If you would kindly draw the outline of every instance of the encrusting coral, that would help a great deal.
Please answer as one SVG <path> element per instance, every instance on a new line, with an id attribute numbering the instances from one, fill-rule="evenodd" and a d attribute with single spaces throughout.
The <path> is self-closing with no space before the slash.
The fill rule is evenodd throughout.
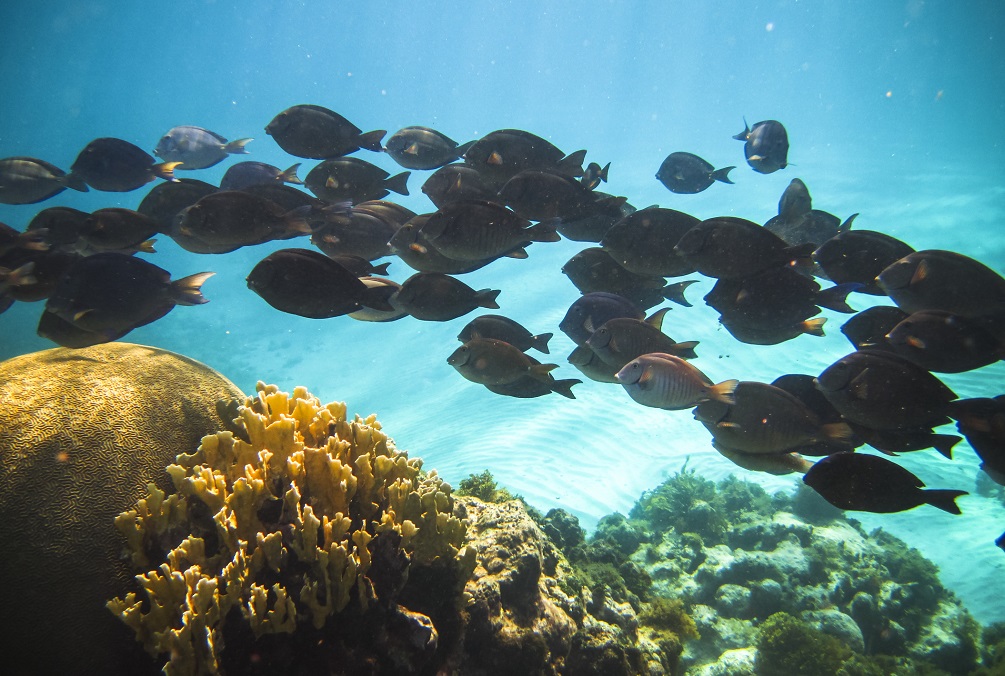
<path id="1" fill-rule="evenodd" d="M 177 491 L 169 496 L 151 484 L 146 497 L 116 519 L 116 526 L 126 539 L 133 565 L 148 572 L 136 576 L 142 591 L 108 601 L 108 608 L 129 625 L 151 655 L 168 655 L 166 674 L 233 672 L 241 657 L 224 653 L 231 636 L 253 636 L 252 643 L 273 634 L 303 634 L 315 641 L 327 639 L 329 667 L 337 654 L 340 669 L 352 670 L 354 660 L 384 659 L 384 668 L 406 673 L 419 669 L 437 649 L 438 632 L 432 619 L 399 604 L 412 566 L 447 570 L 450 588 L 439 590 L 455 608 L 464 603 L 463 586 L 475 566 L 474 550 L 464 545 L 467 523 L 454 515 L 451 488 L 434 473 L 421 473 L 421 461 L 396 448 L 373 416 L 348 420 L 345 403 L 322 404 L 301 387 L 290 395 L 259 382 L 256 394 L 240 406 L 233 430 L 204 437 L 196 453 L 180 456 L 167 470 Z M 345 635 L 331 631 L 333 622 L 346 627 L 369 622 L 385 627 L 386 642 L 366 656 L 356 656 Z"/>

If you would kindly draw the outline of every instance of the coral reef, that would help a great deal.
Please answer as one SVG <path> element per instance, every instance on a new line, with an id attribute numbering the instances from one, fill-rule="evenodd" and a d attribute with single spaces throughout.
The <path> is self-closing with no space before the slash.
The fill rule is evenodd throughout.
<path id="1" fill-rule="evenodd" d="M 340 673 L 420 673 L 437 659 L 441 631 L 448 630 L 464 599 L 463 586 L 475 564 L 475 549 L 464 546 L 466 522 L 454 515 L 451 488 L 432 473 L 422 474 L 420 461 L 395 448 L 374 417 L 347 419 L 344 403 L 322 404 L 301 387 L 289 395 L 259 382 L 256 395 L 245 400 L 236 423 L 243 440 L 229 430 L 204 437 L 195 454 L 182 454 L 167 469 L 176 490 L 169 496 L 151 484 L 148 495 L 114 521 L 126 539 L 142 590 L 108 601 L 108 608 L 130 626 L 149 653 L 167 658 L 165 673 L 295 673 L 319 666 Z"/>
<path id="2" fill-rule="evenodd" d="M 233 383 L 203 363 L 160 349 L 120 341 L 81 349 L 58 348 L 12 358 L 0 364 L 0 539 L 6 548 L 0 563 L 8 614 L 0 639 L 6 673 L 65 673 L 138 674 L 157 671 L 126 628 L 103 607 L 108 598 L 125 593 L 133 583 L 132 570 L 120 557 L 122 543 L 112 519 L 143 496 L 151 482 L 163 490 L 171 487 L 163 468 L 180 453 L 192 450 L 203 436 L 222 428 L 216 401 L 245 396 Z"/>

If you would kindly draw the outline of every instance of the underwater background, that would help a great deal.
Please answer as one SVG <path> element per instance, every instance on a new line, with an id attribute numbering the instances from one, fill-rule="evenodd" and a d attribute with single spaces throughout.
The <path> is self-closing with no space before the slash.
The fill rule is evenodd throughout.
<path id="1" fill-rule="evenodd" d="M 94 137 L 117 136 L 150 151 L 168 128 L 184 124 L 203 126 L 232 139 L 251 135 L 250 155 L 186 175 L 216 184 L 232 162 L 247 158 L 286 167 L 295 162 L 263 130 L 273 116 L 294 104 L 313 103 L 337 111 L 364 130 L 428 125 L 463 143 L 504 127 L 530 130 L 569 152 L 585 147 L 589 160 L 612 164 L 606 192 L 626 196 L 635 207 L 657 204 L 703 218 L 732 215 L 762 223 L 777 212 L 778 198 L 793 177 L 807 183 L 816 207 L 845 218 L 858 211 L 855 228 L 879 230 L 920 249 L 951 249 L 1005 273 L 1005 92 L 1003 82 L 1005 11 L 1000 2 L 912 2 L 621 3 L 617 2 L 145 2 L 3 3 L 0 49 L 0 156 L 37 156 L 65 169 Z M 641 494 L 686 465 L 714 481 L 734 473 L 776 490 L 797 485 L 796 475 L 773 477 L 739 469 L 712 449 L 708 433 L 687 413 L 640 407 L 618 386 L 588 381 L 575 387 L 576 397 L 504 398 L 465 380 L 445 362 L 469 316 L 442 323 L 406 319 L 381 325 L 341 317 L 315 321 L 276 311 L 246 287 L 244 279 L 255 263 L 277 248 L 306 245 L 304 240 L 274 242 L 220 255 L 196 255 L 159 236 L 155 255 L 140 254 L 178 278 L 208 269 L 218 273 L 203 286 L 209 305 L 178 308 L 123 340 L 166 348 L 204 362 L 250 393 L 259 379 L 287 389 L 302 384 L 323 401 L 346 400 L 350 412 L 375 413 L 397 443 L 453 483 L 484 469 L 542 511 L 561 506 L 590 528 L 606 513 L 628 510 Z M 930 450 L 897 458 L 930 487 L 968 489 L 959 517 L 925 506 L 897 515 L 850 514 L 866 526 L 893 532 L 939 565 L 943 581 L 982 623 L 1005 620 L 1002 587 L 1005 557 L 994 543 L 1005 525 L 1001 499 L 975 491 L 979 462 L 963 441 L 950 461 Z M 678 340 L 699 340 L 697 365 L 715 381 L 731 378 L 768 382 L 785 373 L 817 374 L 852 348 L 837 328 L 848 318 L 824 309 L 826 337 L 804 335 L 776 346 L 741 345 L 718 325 L 717 313 L 700 301 L 713 282 L 704 277 L 687 292 L 695 307 L 672 307 L 663 328 Z M 500 288 L 499 311 L 535 332 L 555 332 L 550 351 L 560 379 L 580 376 L 564 359 L 575 345 L 556 327 L 579 293 L 560 269 L 586 243 L 565 241 L 531 246 L 528 260 L 502 259 L 460 278 L 474 288 Z M 716 184 L 698 195 L 672 195 L 653 177 L 664 157 L 678 149 L 696 153 L 718 167 L 734 165 L 733 185 Z M 766 176 L 748 169 L 735 139 L 745 121 L 783 121 L 790 138 L 789 168 Z M 41 208 L 60 205 L 89 211 L 104 207 L 136 207 L 152 185 L 130 193 L 67 191 L 40 205 L 0 206 L 0 221 L 21 230 Z M 0 317 L 0 359 L 56 346 L 35 334 L 42 303 L 17 303 Z M 1001 362 L 973 372 L 938 376 L 964 398 L 1002 394 Z M 419 189 L 429 172 L 414 171 L 409 180 L 410 196 L 389 198 L 421 214 L 434 208 Z M 414 271 L 392 257 L 389 276 L 400 283 Z M 850 301 L 857 310 L 883 300 L 853 294 Z M 397 174 L 392 159 L 367 153 L 367 159 Z"/>

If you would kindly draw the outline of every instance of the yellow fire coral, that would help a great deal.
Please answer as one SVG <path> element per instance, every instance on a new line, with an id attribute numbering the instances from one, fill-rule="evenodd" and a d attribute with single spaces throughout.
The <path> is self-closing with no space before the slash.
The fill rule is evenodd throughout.
<path id="1" fill-rule="evenodd" d="M 217 673 L 223 652 L 224 623 L 236 608 L 256 639 L 268 634 L 292 633 L 305 623 L 320 631 L 333 616 L 345 612 L 366 613 L 374 607 L 401 619 L 417 615 L 396 603 L 395 595 L 405 585 L 408 565 L 452 566 L 457 576 L 453 593 L 458 600 L 474 566 L 474 550 L 464 546 L 466 523 L 454 515 L 451 488 L 433 473 L 421 474 L 421 462 L 396 449 L 373 416 L 347 420 L 345 403 L 322 404 L 300 386 L 290 395 L 258 382 L 256 394 L 239 407 L 233 430 L 204 437 L 196 453 L 179 455 L 167 469 L 177 492 L 169 496 L 150 484 L 147 497 L 116 519 L 116 527 L 125 536 L 134 566 L 149 571 L 136 577 L 146 601 L 135 592 L 108 602 L 108 608 L 125 622 L 152 655 L 169 655 L 166 674 Z M 394 553 L 378 555 L 388 571 L 374 570 L 378 539 Z M 424 643 L 436 642 L 436 631 L 422 615 Z"/>

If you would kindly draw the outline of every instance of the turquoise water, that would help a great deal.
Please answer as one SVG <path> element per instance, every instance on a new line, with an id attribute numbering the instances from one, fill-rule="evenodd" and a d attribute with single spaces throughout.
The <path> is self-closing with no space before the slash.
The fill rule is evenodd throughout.
<path id="1" fill-rule="evenodd" d="M 275 114 L 292 105 L 309 102 L 336 110 L 364 130 L 429 125 L 461 143 L 500 128 L 520 128 L 541 135 L 568 152 L 586 147 L 589 161 L 612 162 L 607 192 L 627 196 L 636 207 L 658 204 L 705 218 L 732 214 L 762 223 L 776 213 L 779 194 L 795 176 L 806 181 L 816 206 L 844 218 L 859 211 L 854 227 L 884 231 L 918 248 L 953 249 L 1005 271 L 1005 92 L 1003 82 L 1005 11 L 999 2 L 686 3 L 434 2 L 90 2 L 42 4 L 13 1 L 0 8 L 0 92 L 0 156 L 34 155 L 67 170 L 81 148 L 94 138 L 114 135 L 151 151 L 164 131 L 181 123 L 207 127 L 229 138 L 253 136 L 247 158 L 286 167 L 295 162 L 262 129 Z M 192 255 L 163 235 L 150 259 L 177 278 L 207 269 L 218 273 L 203 286 L 209 305 L 180 308 L 123 338 L 180 352 L 217 368 L 247 392 L 261 379 L 289 390 L 301 383 L 323 400 L 345 400 L 351 412 L 376 413 L 391 437 L 453 483 L 485 468 L 538 508 L 565 507 L 590 527 L 605 513 L 627 510 L 640 494 L 680 468 L 684 461 L 714 480 L 735 471 L 775 489 L 794 485 L 798 479 L 757 476 L 734 467 L 711 448 L 708 434 L 689 414 L 638 407 L 619 387 L 589 381 L 575 387 L 576 401 L 554 396 L 528 400 L 500 397 L 460 377 L 446 362 L 468 317 L 440 324 L 410 320 L 377 325 L 348 319 L 310 320 L 276 311 L 245 287 L 244 278 L 256 262 L 277 248 L 306 245 L 300 240 L 245 248 L 226 255 Z M 889 529 L 939 563 L 944 580 L 983 623 L 1005 619 L 1000 593 L 1005 557 L 993 542 L 1005 526 L 1003 504 L 973 492 L 978 461 L 962 442 L 952 462 L 928 450 L 900 460 L 931 487 L 970 489 L 955 517 L 926 506 L 896 516 L 856 514 L 867 526 Z M 825 310 L 827 337 L 803 336 L 772 348 L 739 344 L 717 324 L 717 314 L 700 302 L 713 283 L 704 278 L 687 292 L 694 308 L 673 307 L 663 326 L 676 340 L 700 340 L 696 364 L 714 379 L 772 380 L 783 373 L 816 373 L 852 348 L 837 329 L 846 317 Z M 550 331 L 557 378 L 580 376 L 564 359 L 574 346 L 556 327 L 578 293 L 559 268 L 586 243 L 534 244 L 527 260 L 503 259 L 462 278 L 469 286 L 500 288 L 500 311 L 536 332 Z M 664 157 L 677 149 L 697 153 L 718 167 L 736 163 L 733 187 L 718 183 L 699 195 L 671 195 L 653 177 Z M 744 165 L 739 133 L 744 119 L 783 121 L 791 139 L 788 169 L 760 176 Z M 86 210 L 137 206 L 149 188 L 127 193 L 65 192 L 40 205 L 0 206 L 0 221 L 22 230 L 38 209 L 60 205 Z M 34 334 L 42 304 L 17 304 L 0 317 L 0 358 L 54 346 Z M 964 397 L 1001 395 L 1005 371 L 1001 364 L 943 379 Z M 429 172 L 413 172 L 409 196 L 393 199 L 418 213 L 433 210 L 419 188 Z M 186 175 L 216 184 L 233 160 Z M 397 174 L 393 160 L 365 152 L 363 158 Z M 401 282 L 414 271 L 394 260 L 389 275 Z M 860 310 L 876 300 L 852 298 Z M 301 178 L 315 162 L 304 159 Z"/>

